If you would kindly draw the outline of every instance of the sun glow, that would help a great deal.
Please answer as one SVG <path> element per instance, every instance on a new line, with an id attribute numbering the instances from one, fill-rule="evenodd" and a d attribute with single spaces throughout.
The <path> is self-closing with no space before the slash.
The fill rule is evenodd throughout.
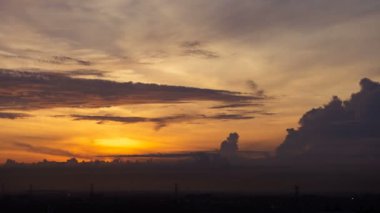
<path id="1" fill-rule="evenodd" d="M 136 154 L 141 153 L 148 150 L 152 150 L 156 147 L 153 144 L 145 141 L 137 140 L 126 137 L 118 137 L 116 138 L 105 138 L 95 139 L 94 141 L 94 145 L 98 147 L 103 153 L 118 154 Z"/>
<path id="2" fill-rule="evenodd" d="M 141 147 L 144 143 L 140 141 L 135 140 L 125 137 L 122 137 L 118 138 L 113 138 L 97 139 L 95 140 L 95 144 L 101 146 L 113 147 L 118 148 L 132 148 Z"/>

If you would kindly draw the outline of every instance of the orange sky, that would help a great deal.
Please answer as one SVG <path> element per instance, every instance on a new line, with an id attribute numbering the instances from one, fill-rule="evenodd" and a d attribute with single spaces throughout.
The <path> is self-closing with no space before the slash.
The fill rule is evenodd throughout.
<path id="1" fill-rule="evenodd" d="M 0 2 L 0 57 L 1 61 L 0 90 L 0 108 L 0 161 L 10 158 L 20 161 L 31 162 L 46 158 L 50 160 L 64 160 L 72 156 L 87 159 L 106 154 L 123 154 L 217 149 L 221 141 L 232 131 L 241 134 L 240 149 L 272 150 L 283 141 L 287 128 L 296 127 L 299 118 L 305 111 L 328 102 L 333 94 L 345 98 L 359 89 L 358 82 L 364 76 L 379 81 L 380 28 L 379 2 L 374 0 L 358 1 L 264 1 L 227 0 L 215 1 L 172 1 L 94 0 L 89 4 L 82 1 L 71 0 L 56 2 L 45 0 L 30 1 L 24 0 L 5 0 Z M 154 91 L 141 89 L 130 93 L 104 89 L 105 94 L 91 96 L 80 88 L 75 91 L 76 78 L 89 79 L 82 82 L 94 83 L 90 79 L 102 79 L 117 88 L 124 87 L 114 82 L 135 82 L 160 84 L 171 93 L 163 92 L 155 96 L 146 96 Z M 48 91 L 59 81 L 49 81 L 46 87 L 35 82 L 35 78 L 47 78 L 52 72 L 62 77 L 66 83 L 58 90 L 51 89 L 49 95 L 32 93 L 40 89 Z M 10 80 L 9 72 L 18 74 L 11 79 L 21 78 L 29 84 L 22 83 L 4 86 Z M 245 102 L 230 100 L 236 96 L 259 97 Z M 182 86 L 191 87 L 188 94 L 181 93 L 181 89 L 169 86 Z M 20 113 L 28 116 L 9 118 L 10 113 Z M 27 100 L 20 105 L 15 104 L 21 95 Z M 235 92 L 226 97 L 219 90 Z M 242 104 L 234 107 L 216 107 L 214 106 Z M 201 92 L 197 88 L 205 88 L 213 90 Z M 31 73 L 28 77 L 20 71 Z M 130 122 L 131 117 L 140 121 Z M 75 92 L 84 93 L 75 97 Z M 72 102 L 77 97 L 78 105 Z M 176 100 L 166 100 L 170 96 Z M 144 100 L 137 105 L 136 100 Z"/>

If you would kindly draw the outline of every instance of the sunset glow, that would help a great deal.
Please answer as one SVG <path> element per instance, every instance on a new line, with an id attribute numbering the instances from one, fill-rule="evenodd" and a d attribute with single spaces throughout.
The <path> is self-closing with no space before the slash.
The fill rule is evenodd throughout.
<path id="1" fill-rule="evenodd" d="M 256 150 L 273 152 L 285 139 L 288 128 L 297 128 L 300 117 L 310 109 L 328 103 L 334 94 L 347 100 L 353 92 L 360 90 L 359 82 L 364 76 L 380 82 L 379 62 L 380 50 L 380 22 L 379 3 L 375 1 L 344 1 L 320 1 L 290 1 L 288 5 L 274 1 L 211 1 L 171 1 L 95 0 L 90 3 L 75 0 L 59 1 L 1 0 L 0 8 L 0 162 L 10 159 L 25 162 L 35 162 L 44 159 L 64 161 L 72 156 L 82 160 L 93 160 L 103 155 L 158 153 L 167 153 L 179 151 L 216 150 L 229 132 L 238 132 L 241 137 L 239 146 L 243 150 Z"/>

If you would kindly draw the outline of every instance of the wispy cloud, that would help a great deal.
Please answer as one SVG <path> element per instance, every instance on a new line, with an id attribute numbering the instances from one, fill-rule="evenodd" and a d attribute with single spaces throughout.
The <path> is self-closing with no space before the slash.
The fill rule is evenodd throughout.
<path id="1" fill-rule="evenodd" d="M 205 49 L 200 41 L 188 41 L 181 43 L 180 47 L 182 48 L 183 55 L 188 56 L 198 56 L 209 59 L 219 58 L 220 57 L 219 54 L 213 51 Z"/>
<path id="2" fill-rule="evenodd" d="M 95 77 L 105 77 L 106 73 L 109 73 L 106 71 L 99 70 L 93 69 L 79 69 L 75 70 L 67 70 L 62 73 L 72 77 L 82 77 L 86 76 Z"/>
<path id="3" fill-rule="evenodd" d="M 23 118 L 30 117 L 31 115 L 24 113 L 20 113 L 4 112 L 0 112 L 0 119 L 13 119 L 11 120 Z"/>
<path id="4" fill-rule="evenodd" d="M 146 117 L 132 117 L 118 116 L 106 115 L 102 116 L 94 115 L 70 115 L 75 120 L 90 120 L 97 121 L 98 124 L 102 124 L 109 121 L 123 123 L 127 124 L 136 123 L 144 123 L 146 122 L 155 123 L 155 129 L 158 130 L 170 124 L 176 123 L 189 122 L 196 120 L 245 120 L 254 119 L 254 116 L 250 115 L 242 114 L 229 114 L 221 113 L 219 114 L 211 115 L 197 114 L 193 115 L 189 114 L 185 114 L 166 116 L 152 118 Z"/>
<path id="5" fill-rule="evenodd" d="M 73 157 L 82 157 L 84 156 L 79 156 L 69 151 L 64 150 L 55 148 L 52 148 L 44 146 L 35 146 L 30 144 L 18 142 L 14 143 L 13 142 L 13 146 L 19 149 L 21 149 L 28 152 L 44 154 L 52 155 L 56 156 Z"/>
<path id="6" fill-rule="evenodd" d="M 218 105 L 210 107 L 212 109 L 217 109 L 232 108 L 236 108 L 253 107 L 260 107 L 264 105 L 261 103 L 234 103 L 232 104 Z"/>
<path id="7" fill-rule="evenodd" d="M 59 56 L 43 57 L 31 56 L 23 55 L 19 55 L 8 53 L 1 53 L 0 51 L 0 56 L 7 58 L 15 58 L 33 61 L 36 62 L 52 64 L 57 65 L 75 65 L 90 66 L 94 64 L 90 61 L 72 57 L 66 56 Z"/>

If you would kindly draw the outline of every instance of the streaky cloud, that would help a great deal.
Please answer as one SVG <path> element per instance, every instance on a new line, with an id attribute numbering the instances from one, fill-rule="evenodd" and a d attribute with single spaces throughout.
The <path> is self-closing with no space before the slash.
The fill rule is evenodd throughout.
<path id="1" fill-rule="evenodd" d="M 233 103 L 248 102 L 258 100 L 263 100 L 267 97 L 249 95 L 238 92 L 190 87 L 142 83 L 126 82 L 122 83 L 113 81 L 105 80 L 75 78 L 57 73 L 35 72 L 29 72 L 13 70 L 0 69 L 0 109 L 22 109 L 26 110 L 62 107 L 93 108 L 135 104 L 170 103 L 178 103 L 200 101 L 213 101 L 225 103 Z"/>
<path id="2" fill-rule="evenodd" d="M 134 117 L 114 116 L 106 115 L 102 116 L 94 115 L 70 115 L 73 119 L 78 121 L 83 120 L 90 120 L 97 121 L 98 124 L 103 124 L 106 122 L 115 122 L 127 124 L 140 123 L 147 123 L 147 122 L 155 124 L 155 130 L 159 130 L 165 127 L 170 124 L 188 122 L 196 120 L 243 120 L 254 119 L 254 116 L 239 114 L 230 114 L 220 113 L 218 114 L 212 115 L 194 114 L 196 115 L 187 114 L 183 114 L 167 116 L 157 117 L 153 118 L 145 117 Z"/>
<path id="3" fill-rule="evenodd" d="M 181 43 L 180 46 L 183 50 L 182 52 L 184 56 L 197 56 L 202 57 L 208 59 L 212 59 L 219 58 L 220 56 L 219 54 L 213 51 L 205 49 L 200 41 L 196 41 L 186 41 Z"/>
<path id="4" fill-rule="evenodd" d="M 35 146 L 30 144 L 18 142 L 13 143 L 13 147 L 14 146 L 25 151 L 34 153 L 45 154 L 56 156 L 73 157 L 81 157 L 69 151 L 64 150 L 55 148 L 52 148 L 44 146 Z"/>
<path id="5" fill-rule="evenodd" d="M 18 113 L 4 112 L 0 112 L 0 119 L 13 119 L 11 120 L 17 119 L 30 117 L 31 115 L 24 113 Z"/>
<path id="6" fill-rule="evenodd" d="M 252 107 L 259 107 L 264 105 L 261 103 L 234 103 L 232 104 L 218 105 L 210 107 L 210 109 L 218 109 L 231 108 L 235 108 Z"/>

